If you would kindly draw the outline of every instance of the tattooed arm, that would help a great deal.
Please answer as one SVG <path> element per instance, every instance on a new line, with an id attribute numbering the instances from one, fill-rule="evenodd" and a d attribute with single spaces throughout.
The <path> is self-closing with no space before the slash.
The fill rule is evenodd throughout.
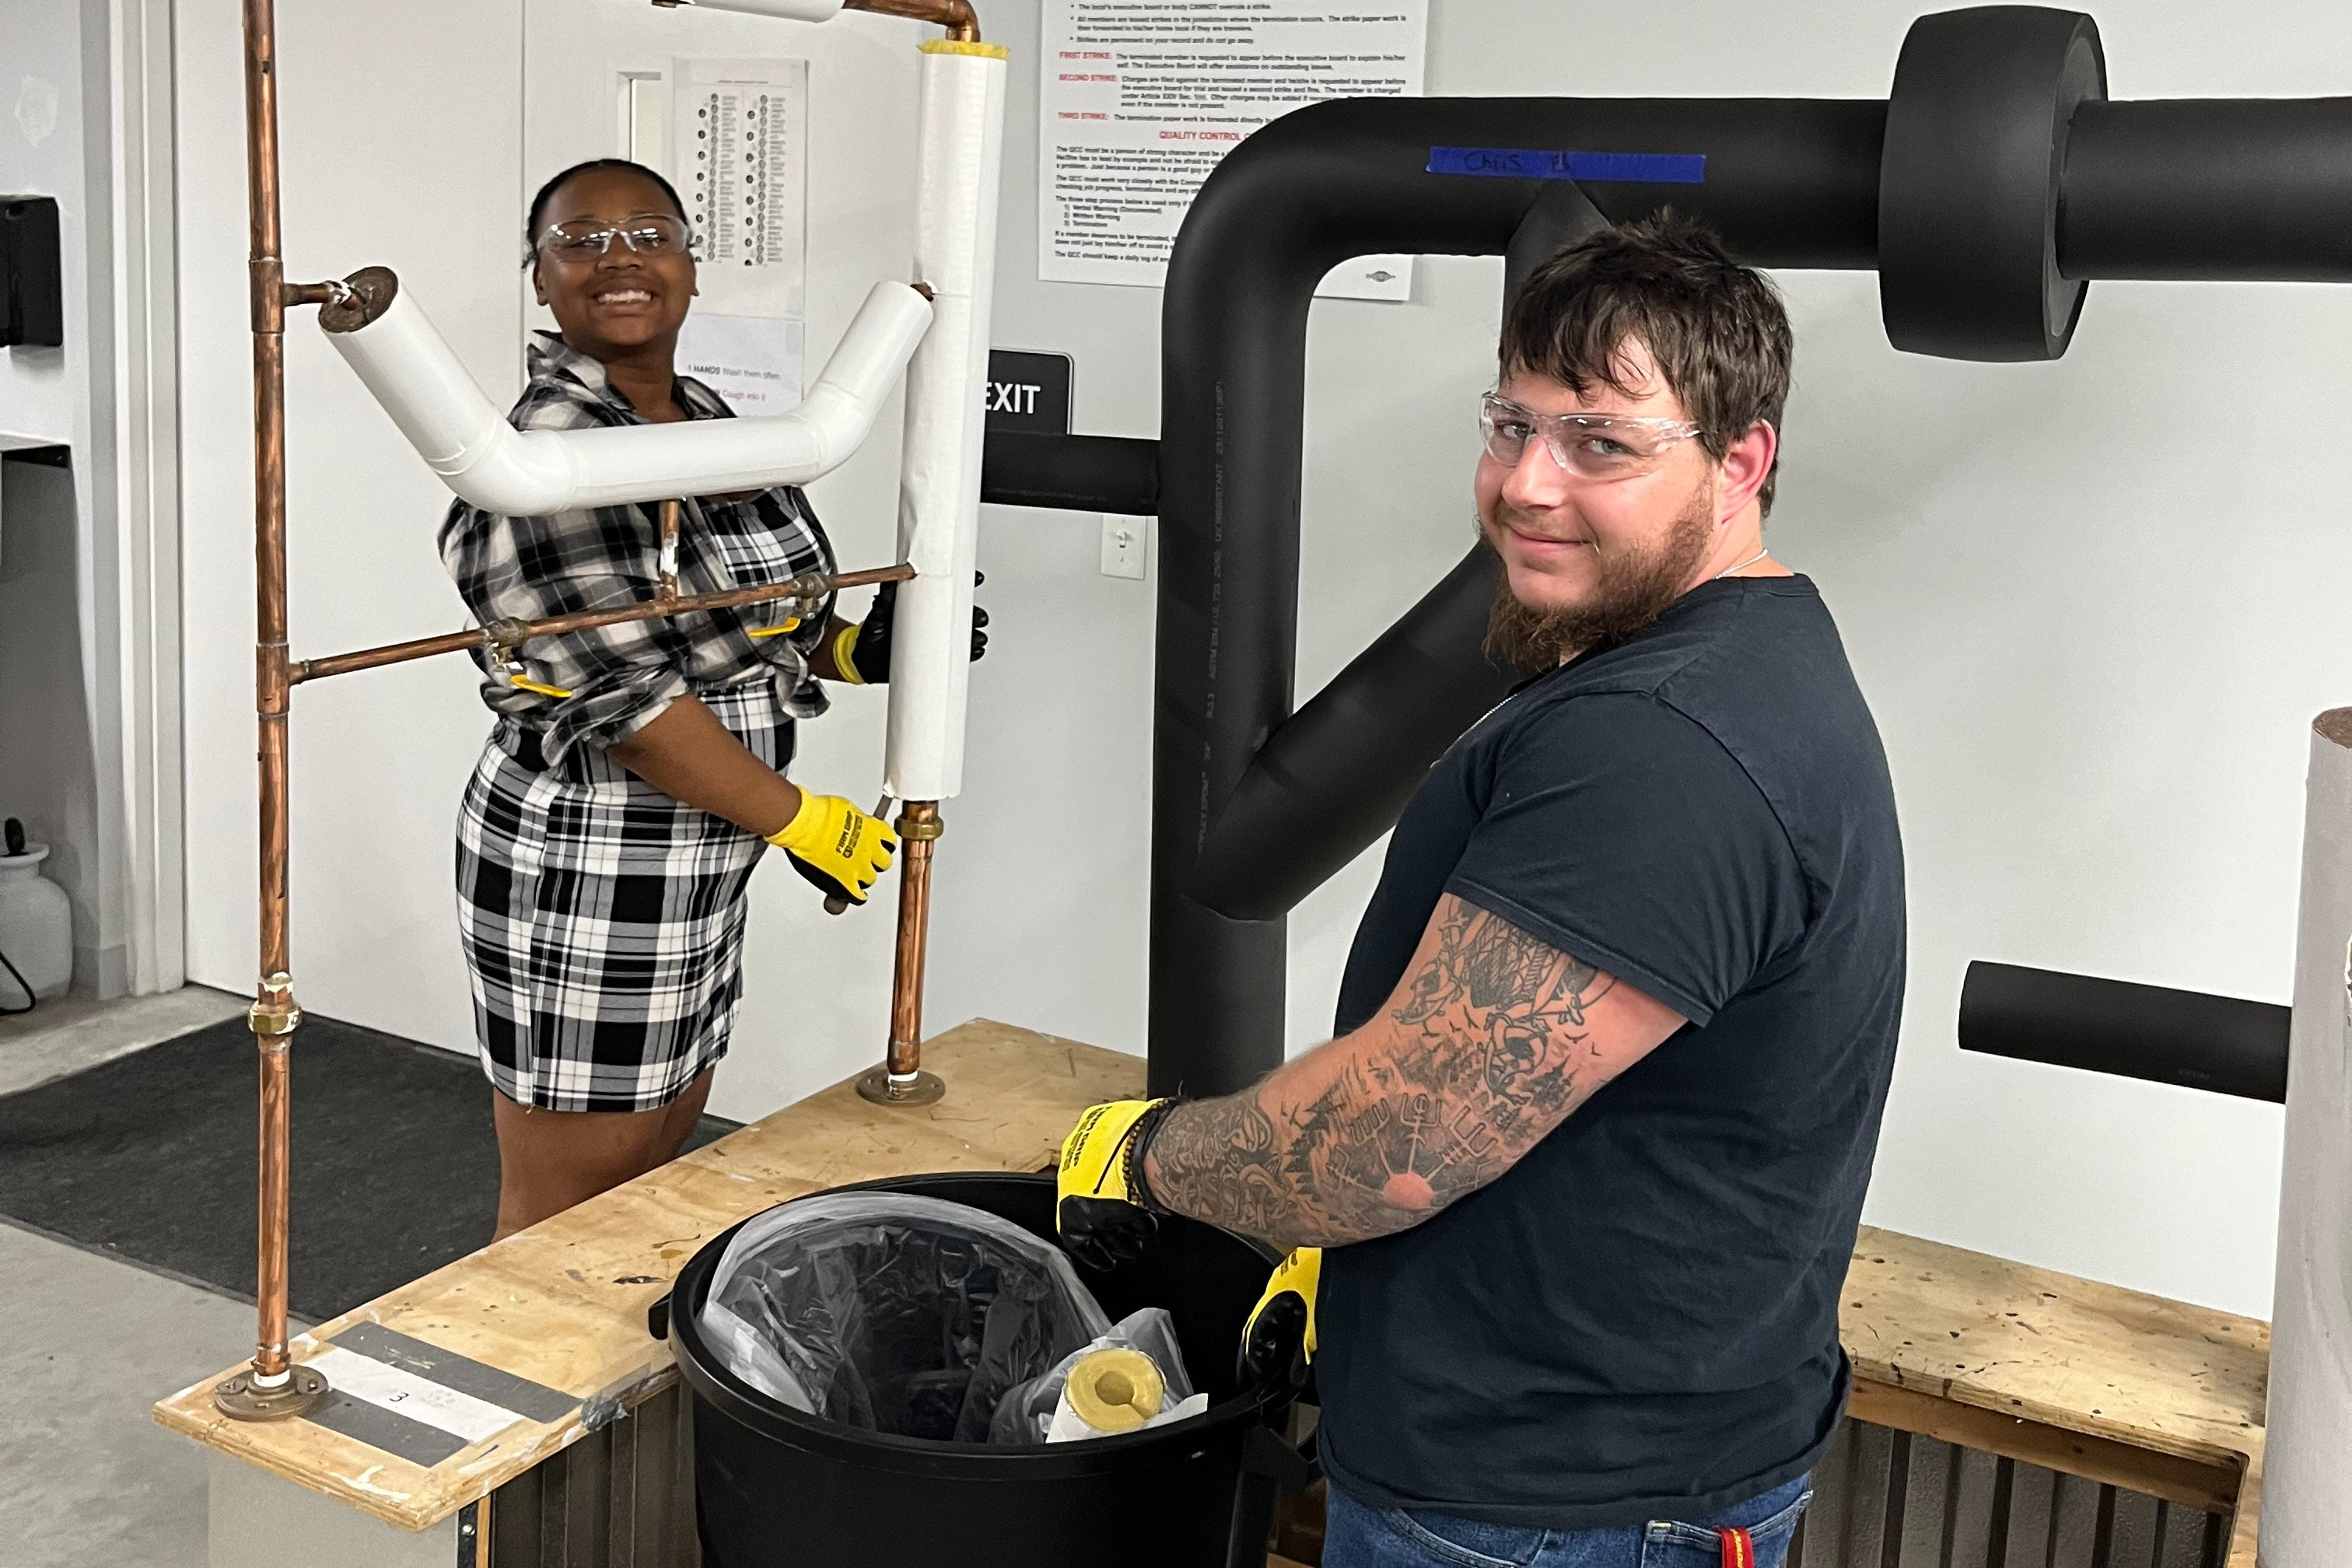
<path id="1" fill-rule="evenodd" d="M 1151 1196 L 1167 1208 L 1284 1246 L 1338 1246 L 1409 1228 L 1503 1173 L 1610 1079 L 1633 1064 L 1685 1022 L 1669 1007 L 1450 893 L 1440 900 L 1404 977 L 1381 1014 L 1360 1028 L 1286 1064 L 1250 1091 L 1177 1107 L 1160 1126 L 1146 1152 L 1145 1177 Z"/>

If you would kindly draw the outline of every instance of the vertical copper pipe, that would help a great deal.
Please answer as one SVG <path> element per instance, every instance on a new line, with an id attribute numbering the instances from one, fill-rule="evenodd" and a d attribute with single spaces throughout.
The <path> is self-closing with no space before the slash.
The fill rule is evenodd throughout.
<path id="1" fill-rule="evenodd" d="M 287 1341 L 290 1139 L 290 1091 L 288 1054 L 298 1016 L 289 974 L 289 709 L 282 276 L 273 0 L 243 0 L 254 381 L 257 612 L 256 679 L 258 779 L 258 972 L 262 979 L 251 1018 L 259 1056 L 257 1346 L 252 1368 L 255 1384 L 266 1388 L 284 1384 L 289 1365 Z"/>
<path id="2" fill-rule="evenodd" d="M 932 854 L 940 829 L 937 802 L 908 802 L 896 823 L 903 845 L 890 1028 L 885 1068 L 894 1085 L 911 1081 L 919 1070 Z"/>

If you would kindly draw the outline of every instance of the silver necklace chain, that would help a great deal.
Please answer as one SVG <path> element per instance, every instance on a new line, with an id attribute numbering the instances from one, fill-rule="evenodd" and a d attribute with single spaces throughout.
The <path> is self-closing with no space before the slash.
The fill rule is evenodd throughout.
<path id="1" fill-rule="evenodd" d="M 1765 559 L 1769 553 L 1769 547 L 1747 560 L 1715 574 L 1709 581 L 1721 579 Z"/>

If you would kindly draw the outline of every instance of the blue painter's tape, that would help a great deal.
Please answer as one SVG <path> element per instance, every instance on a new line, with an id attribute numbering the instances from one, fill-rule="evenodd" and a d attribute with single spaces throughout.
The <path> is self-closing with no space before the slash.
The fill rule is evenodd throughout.
<path id="1" fill-rule="evenodd" d="M 1529 178 L 1601 183 L 1703 184 L 1706 154 L 1582 152 L 1488 148 L 1431 147 L 1426 170 L 1430 174 L 1526 179 Z"/>

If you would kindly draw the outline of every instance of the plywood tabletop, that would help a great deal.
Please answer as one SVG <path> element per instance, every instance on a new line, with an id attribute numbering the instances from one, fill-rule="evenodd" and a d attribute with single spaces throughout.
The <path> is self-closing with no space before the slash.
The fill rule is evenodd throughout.
<path id="1" fill-rule="evenodd" d="M 1146 1064 L 1139 1058 L 982 1020 L 949 1031 L 926 1046 L 923 1064 L 948 1082 L 948 1097 L 925 1108 L 882 1108 L 859 1099 L 845 1080 L 643 1177 L 421 1279 L 295 1340 L 298 1363 L 336 1354 L 326 1342 L 368 1323 L 560 1394 L 563 1413 L 520 1421 L 426 1466 L 307 1419 L 253 1425 L 228 1420 L 213 1409 L 209 1391 L 231 1368 L 163 1400 L 153 1412 L 160 1424 L 405 1529 L 428 1529 L 661 1387 L 674 1376 L 667 1347 L 646 1334 L 646 1310 L 704 1242 L 740 1220 L 793 1196 L 858 1181 L 930 1171 L 1043 1169 L 1087 1104 L 1140 1093 Z"/>
<path id="2" fill-rule="evenodd" d="M 2269 1351 L 2267 1323 L 1866 1226 L 1855 1249 L 1842 1308 L 1842 1332 L 1858 1376 L 2144 1448 L 2209 1462 L 2236 1463 L 2261 1447 Z"/>
<path id="3" fill-rule="evenodd" d="M 2253 1563 L 2271 1330 L 2262 1321 L 1866 1226 L 1858 1239 L 1841 1306 L 1841 1331 L 1858 1379 L 2228 1471 L 2240 1477 L 2229 1564 Z"/>
<path id="4" fill-rule="evenodd" d="M 982 1020 L 948 1032 L 926 1047 L 924 1063 L 948 1081 L 949 1096 L 931 1107 L 890 1110 L 864 1102 L 845 1081 L 638 1180 L 415 1281 L 296 1341 L 298 1362 L 339 1354 L 326 1342 L 357 1334 L 446 1352 L 536 1386 L 549 1405 L 430 1464 L 415 1463 L 314 1421 L 231 1423 L 212 1410 L 210 1377 L 156 1405 L 161 1424 L 406 1529 L 427 1529 L 666 1384 L 675 1374 L 666 1345 L 647 1336 L 645 1311 L 704 1242 L 737 1221 L 786 1199 L 842 1184 L 931 1170 L 1040 1170 L 1086 1104 L 1141 1092 L 1141 1059 Z M 1860 1382 L 2245 1474 L 2231 1562 L 2251 1563 L 2268 1349 L 2266 1324 L 1881 1230 L 1864 1229 L 1842 1300 L 1842 1331 Z"/>

